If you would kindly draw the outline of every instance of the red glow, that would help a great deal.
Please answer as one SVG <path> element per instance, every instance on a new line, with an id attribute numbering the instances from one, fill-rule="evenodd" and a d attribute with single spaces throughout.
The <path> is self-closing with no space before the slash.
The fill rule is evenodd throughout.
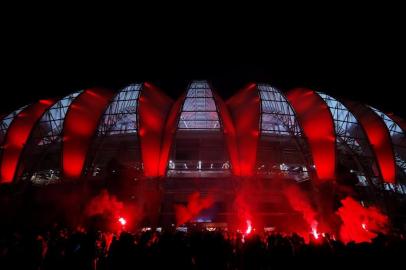
<path id="1" fill-rule="evenodd" d="M 388 222 L 388 217 L 381 212 L 377 207 L 364 207 L 349 196 L 341 201 L 342 205 L 337 212 L 342 221 L 342 224 L 340 228 L 340 237 L 343 242 L 347 243 L 353 241 L 357 243 L 366 242 L 371 242 L 372 239 L 377 236 L 378 232 L 386 234 Z"/>
<path id="2" fill-rule="evenodd" d="M 316 219 L 317 213 L 315 209 L 312 206 L 309 199 L 305 193 L 300 190 L 300 188 L 295 185 L 291 185 L 284 188 L 283 192 L 287 199 L 291 207 L 296 211 L 302 214 L 304 219 L 309 227 L 313 230 L 312 231 L 317 229 L 317 223 Z"/>
<path id="3" fill-rule="evenodd" d="M 245 232 L 246 235 L 249 235 L 252 231 L 252 227 L 251 220 L 246 220 L 247 228 Z"/>
<path id="4" fill-rule="evenodd" d="M 319 239 L 319 233 L 318 233 L 316 228 L 312 228 L 312 234 L 315 240 L 316 238 L 316 240 Z"/>
<path id="5" fill-rule="evenodd" d="M 175 215 L 177 223 L 177 225 L 180 225 L 185 223 L 189 221 L 198 216 L 198 215 L 201 211 L 210 207 L 211 207 L 214 202 L 213 197 L 210 195 L 204 198 L 201 197 L 199 192 L 194 192 L 188 197 L 188 201 L 186 206 L 179 204 L 174 205 L 175 209 Z"/>
<path id="6" fill-rule="evenodd" d="M 120 201 L 113 195 L 110 195 L 108 191 L 106 190 L 102 190 L 97 196 L 93 197 L 90 201 L 86 206 L 85 211 L 85 215 L 90 217 L 93 216 L 98 215 L 119 216 L 121 212 L 122 212 L 124 208 L 124 204 Z"/>
<path id="7" fill-rule="evenodd" d="M 385 182 L 394 183 L 396 175 L 396 168 L 394 155 L 391 137 L 387 127 L 380 116 L 375 113 L 369 108 L 363 105 L 352 102 L 345 102 L 348 107 L 358 120 L 364 129 L 372 148 L 374 152 L 378 163 L 382 177 Z"/>
<path id="8" fill-rule="evenodd" d="M 119 217 L 118 222 L 123 226 L 125 226 L 127 222 L 125 218 L 121 217 Z"/>
<path id="9" fill-rule="evenodd" d="M 172 103 L 171 99 L 156 87 L 149 83 L 145 83 L 138 102 L 139 118 L 139 130 L 142 160 L 143 160 L 144 175 L 148 177 L 155 177 L 159 175 L 159 161 L 161 153 L 161 144 L 165 125 L 165 121 L 169 112 Z"/>
<path id="10" fill-rule="evenodd" d="M 159 176 L 165 176 L 166 170 L 168 163 L 170 152 L 177 127 L 176 123 L 180 113 L 182 104 L 184 99 L 185 99 L 185 95 L 183 95 L 173 104 L 170 111 L 166 121 L 164 131 L 162 145 L 159 162 Z"/>
<path id="11" fill-rule="evenodd" d="M 294 231 L 299 234 L 304 238 L 306 242 L 309 241 L 309 230 L 314 239 L 318 239 L 320 235 L 318 232 L 318 214 L 316 210 L 312 205 L 311 201 L 307 193 L 303 192 L 298 186 L 294 185 L 289 185 L 283 188 L 283 192 L 287 199 L 289 204 L 292 208 L 292 209 L 301 214 L 305 223 L 304 226 L 298 223 L 294 225 Z"/>
<path id="12" fill-rule="evenodd" d="M 91 90 L 86 90 L 73 101 L 66 114 L 64 123 L 63 134 L 62 165 L 64 177 L 75 179 L 81 176 L 89 145 L 98 125 L 99 120 L 112 97 L 113 97 L 113 93 L 102 89 L 93 89 Z"/>
<path id="13" fill-rule="evenodd" d="M 223 124 L 225 140 L 229 155 L 231 163 L 231 168 L 234 175 L 240 175 L 241 171 L 240 164 L 240 157 L 239 157 L 237 148 L 236 131 L 234 125 L 227 107 L 224 102 L 217 94 L 214 90 L 213 95 L 217 106 L 219 111 L 219 116 Z"/>
<path id="14" fill-rule="evenodd" d="M 252 216 L 251 211 L 252 207 L 257 204 L 257 197 L 252 195 L 257 193 L 255 193 L 255 186 L 251 185 L 252 181 L 246 181 L 245 185 L 240 186 L 239 190 L 237 190 L 236 196 L 234 202 L 233 208 L 236 209 L 237 219 L 235 225 L 236 225 L 235 229 L 238 229 L 245 233 L 253 230 L 253 226 L 255 223 L 254 217 Z"/>
<path id="15" fill-rule="evenodd" d="M 250 84 L 228 100 L 227 105 L 232 115 L 235 125 L 236 136 L 240 162 L 241 174 L 243 176 L 251 176 L 254 174 L 255 162 L 256 164 L 257 147 L 259 138 L 260 108 L 260 101 L 257 89 L 256 88 L 256 84 Z"/>
<path id="16" fill-rule="evenodd" d="M 314 91 L 306 89 L 299 88 L 293 90 L 288 93 L 287 98 L 295 111 L 310 146 L 314 164 L 317 175 L 320 180 L 330 180 L 335 178 L 335 164 L 336 160 L 335 149 L 335 145 L 336 139 L 333 119 L 329 109 L 323 100 Z"/>
<path id="17" fill-rule="evenodd" d="M 103 225 L 108 231 L 115 232 L 123 230 L 124 226 L 136 226 L 139 222 L 144 216 L 142 207 L 140 207 L 138 203 L 132 202 L 128 202 L 125 204 L 121 201 L 114 195 L 110 194 L 106 189 L 102 189 L 100 193 L 90 199 L 86 205 L 85 209 L 83 214 L 85 218 L 102 217 L 105 222 Z"/>
<path id="18" fill-rule="evenodd" d="M 7 131 L 3 146 L 3 153 L 1 163 L 1 176 L 0 183 L 11 182 L 14 180 L 18 164 L 25 145 L 35 125 L 49 107 L 50 107 L 56 102 L 52 100 L 42 100 L 27 107 L 16 116 L 10 125 Z"/>
<path id="19" fill-rule="evenodd" d="M 236 139 L 235 130 L 231 117 L 225 104 L 219 96 L 213 91 L 212 91 L 215 101 L 219 111 L 219 116 L 223 124 L 225 140 L 232 167 L 232 171 L 235 175 L 239 175 L 239 170 L 240 170 Z M 168 163 L 171 148 L 177 128 L 177 121 L 181 112 L 181 107 L 184 100 L 186 96 L 184 95 L 178 99 L 172 107 L 165 125 L 161 154 L 159 165 L 159 175 L 163 175 L 165 174 Z"/>

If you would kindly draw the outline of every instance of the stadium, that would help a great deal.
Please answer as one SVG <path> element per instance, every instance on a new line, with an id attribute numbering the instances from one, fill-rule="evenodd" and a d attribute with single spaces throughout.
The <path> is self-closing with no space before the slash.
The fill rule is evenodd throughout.
<path id="1" fill-rule="evenodd" d="M 43 222 L 75 216 L 73 223 L 83 219 L 79 213 L 88 213 L 88 202 L 96 198 L 111 207 L 117 203 L 117 209 L 95 212 L 116 217 L 125 216 L 129 226 L 145 227 L 198 226 L 249 230 L 308 231 L 312 230 L 337 231 L 334 218 L 344 199 L 350 196 L 364 208 L 374 207 L 390 218 L 390 227 L 402 229 L 405 225 L 405 217 L 402 209 L 406 194 L 406 122 L 393 114 L 387 114 L 376 108 L 347 100 L 339 100 L 322 92 L 299 88 L 283 92 L 268 84 L 250 83 L 225 102 L 207 81 L 193 81 L 177 100 L 173 100 L 151 83 L 132 84 L 116 92 L 99 88 L 87 89 L 75 92 L 59 100 L 41 100 L 0 116 L 0 162 L 1 204 L 14 207 L 3 207 L 2 214 L 18 220 L 29 205 L 32 220 Z M 30 200 L 25 199 L 29 193 Z"/>

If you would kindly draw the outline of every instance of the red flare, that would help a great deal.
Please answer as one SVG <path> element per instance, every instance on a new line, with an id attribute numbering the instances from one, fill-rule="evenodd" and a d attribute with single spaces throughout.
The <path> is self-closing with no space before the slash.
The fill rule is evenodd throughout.
<path id="1" fill-rule="evenodd" d="M 315 237 L 313 238 L 317 240 L 318 238 L 319 240 L 319 233 L 318 233 L 316 228 L 313 228 L 312 231 L 312 235 Z"/>
<path id="2" fill-rule="evenodd" d="M 118 221 L 122 226 L 126 225 L 127 222 L 125 218 L 121 217 L 118 219 Z"/>
<path id="3" fill-rule="evenodd" d="M 246 220 L 247 228 L 245 232 L 246 235 L 249 235 L 252 231 L 252 225 L 251 220 Z"/>

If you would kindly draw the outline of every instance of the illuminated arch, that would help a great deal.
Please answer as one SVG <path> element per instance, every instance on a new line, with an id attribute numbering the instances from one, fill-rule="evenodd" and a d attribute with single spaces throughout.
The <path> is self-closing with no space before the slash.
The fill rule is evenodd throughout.
<path id="1" fill-rule="evenodd" d="M 402 158 L 406 160 L 406 131 L 399 125 L 397 120 L 403 121 L 402 120 L 389 114 L 387 114 L 373 107 L 369 107 L 378 115 L 379 115 L 384 122 L 388 129 L 394 145 L 398 147 L 398 149 L 396 149 L 400 152 L 395 154 L 402 156 L 404 156 Z"/>
<path id="2" fill-rule="evenodd" d="M 228 100 L 227 104 L 232 114 L 236 129 L 237 138 L 241 167 L 241 174 L 244 176 L 251 176 L 255 174 L 261 174 L 262 176 L 286 173 L 288 172 L 280 168 L 291 166 L 284 163 L 296 163 L 291 169 L 296 170 L 300 175 L 300 172 L 306 171 L 309 164 L 305 155 L 306 150 L 302 138 L 301 129 L 299 125 L 294 112 L 286 98 L 275 88 L 267 84 L 255 84 L 253 83 L 248 85 Z M 282 154 L 274 151 L 279 145 L 284 149 L 294 147 L 293 153 L 281 150 Z M 296 173 L 289 173 L 290 177 Z M 275 173 L 275 167 L 279 169 Z M 306 172 L 302 175 L 309 175 Z M 297 163 L 301 164 L 299 167 Z"/>
<path id="3" fill-rule="evenodd" d="M 162 136 L 166 117 L 173 101 L 156 87 L 149 83 L 142 84 L 132 84 L 119 91 L 108 106 L 103 115 L 99 124 L 97 135 L 92 142 L 91 150 L 89 152 L 88 165 L 93 177 L 105 173 L 110 161 L 114 160 L 124 167 L 127 175 L 138 177 L 142 175 L 148 177 L 157 177 L 159 164 Z"/>
<path id="4" fill-rule="evenodd" d="M 384 113 L 376 108 L 370 107 L 375 113 L 381 117 L 388 129 L 391 137 L 395 155 L 395 159 L 398 170 L 399 170 L 397 174 L 397 179 L 404 183 L 406 172 L 406 142 L 405 131 L 400 127 L 398 123 L 393 120 L 388 114 Z M 406 189 L 400 184 L 392 186 L 398 190 L 395 190 L 402 193 L 406 193 Z"/>
<path id="5" fill-rule="evenodd" d="M 391 183 L 395 183 L 396 173 L 395 174 L 396 168 L 393 148 L 390 135 L 388 130 L 383 120 L 369 108 L 363 105 L 354 102 L 346 101 L 345 106 L 350 109 L 355 116 L 358 120 L 364 129 L 375 155 L 380 171 L 382 178 L 385 182 Z"/>
<path id="6" fill-rule="evenodd" d="M 389 114 L 386 114 L 389 118 L 395 122 L 405 133 L 406 131 L 406 121 L 403 119 L 397 116 L 392 113 L 387 113 Z"/>
<path id="7" fill-rule="evenodd" d="M 114 96 L 113 92 L 98 88 L 84 90 L 71 104 L 66 114 L 63 129 L 62 156 L 62 168 L 64 177 L 70 179 L 76 179 L 81 176 L 89 146 L 97 128 L 100 118 L 105 110 L 110 101 Z"/>
<path id="8" fill-rule="evenodd" d="M 1 163 L 1 158 L 4 148 L 3 143 L 6 137 L 7 132 L 10 125 L 13 122 L 14 118 L 27 106 L 24 106 L 8 114 L 4 115 L 0 118 L 0 161 Z"/>
<path id="9" fill-rule="evenodd" d="M 360 183 L 367 185 L 366 179 L 371 181 L 379 176 L 379 172 L 377 171 L 376 162 L 373 151 L 363 128 L 358 120 L 348 108 L 342 103 L 336 99 L 324 93 L 317 92 L 320 97 L 325 101 L 330 110 L 333 117 L 336 135 L 336 139 L 338 154 L 342 157 L 339 159 L 345 162 L 350 162 L 352 163 L 345 166 L 350 167 L 351 171 L 356 174 Z"/>
<path id="10" fill-rule="evenodd" d="M 16 173 L 16 169 L 22 152 L 34 126 L 48 108 L 54 104 L 54 101 L 50 100 L 42 100 L 27 107 L 16 115 L 8 128 L 6 136 L 4 140 L 0 172 L 1 178 L 0 182 L 4 183 L 13 181 Z"/>
<path id="11" fill-rule="evenodd" d="M 156 87 L 149 83 L 145 83 L 139 100 L 139 122 L 140 130 L 139 134 L 141 147 L 141 151 L 143 163 L 144 173 L 145 177 L 156 177 L 161 175 L 159 166 L 163 139 L 166 120 L 173 101 Z"/>
<path id="12" fill-rule="evenodd" d="M 0 145 L 2 145 L 4 140 L 5 139 L 8 128 L 14 119 L 26 106 L 24 106 L 3 117 L 0 122 Z"/>
<path id="13" fill-rule="evenodd" d="M 301 88 L 297 88 L 288 92 L 287 98 L 295 111 L 310 147 L 317 175 L 320 180 L 330 180 L 335 178 L 335 165 L 336 161 L 335 144 L 336 139 L 333 119 L 329 109 L 325 102 L 312 90 Z"/>
<path id="14" fill-rule="evenodd" d="M 225 137 L 225 140 L 232 167 L 231 168 L 234 175 L 242 175 L 242 168 L 238 153 L 236 137 L 236 132 L 235 127 L 230 114 L 226 105 L 222 98 L 218 96 L 217 92 L 213 92 L 214 99 L 215 99 L 222 122 L 223 126 L 223 133 Z"/>
<path id="15" fill-rule="evenodd" d="M 162 145 L 159 162 L 159 176 L 165 176 L 167 170 L 170 152 L 172 147 L 172 143 L 174 139 L 176 133 L 177 127 L 177 123 L 181 108 L 183 104 L 183 100 L 185 99 L 185 95 L 183 95 L 173 104 L 170 110 L 165 123 L 164 128 L 163 134 Z"/>
<path id="16" fill-rule="evenodd" d="M 247 86 L 233 96 L 227 101 L 227 105 L 230 110 L 235 126 L 238 151 L 240 162 L 240 170 L 241 176 L 251 176 L 255 173 L 254 169 L 255 167 L 259 135 L 260 110 L 259 97 L 256 88 L 256 84 L 252 83 Z"/>
<path id="17" fill-rule="evenodd" d="M 26 144 L 25 149 L 21 156 L 17 171 L 16 178 L 24 181 L 29 180 L 37 184 L 46 184 L 50 182 L 58 181 L 60 176 L 60 165 L 62 134 L 63 124 L 66 113 L 70 104 L 82 91 L 78 91 L 67 96 L 59 100 L 48 109 L 44 113 L 41 118 L 34 127 Z"/>

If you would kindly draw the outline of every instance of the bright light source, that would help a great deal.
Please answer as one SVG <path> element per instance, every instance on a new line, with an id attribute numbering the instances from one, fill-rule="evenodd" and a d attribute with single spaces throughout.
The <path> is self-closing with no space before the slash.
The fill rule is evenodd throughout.
<path id="1" fill-rule="evenodd" d="M 252 225 L 251 220 L 246 220 L 247 228 L 245 232 L 245 234 L 249 235 L 252 231 Z"/>
<path id="2" fill-rule="evenodd" d="M 312 233 L 315 239 L 317 240 L 319 237 L 319 233 L 318 233 L 316 228 L 313 228 L 312 231 Z"/>
<path id="3" fill-rule="evenodd" d="M 126 225 L 127 222 L 126 219 L 125 219 L 122 217 L 121 216 L 118 220 L 118 221 L 122 226 Z"/>

